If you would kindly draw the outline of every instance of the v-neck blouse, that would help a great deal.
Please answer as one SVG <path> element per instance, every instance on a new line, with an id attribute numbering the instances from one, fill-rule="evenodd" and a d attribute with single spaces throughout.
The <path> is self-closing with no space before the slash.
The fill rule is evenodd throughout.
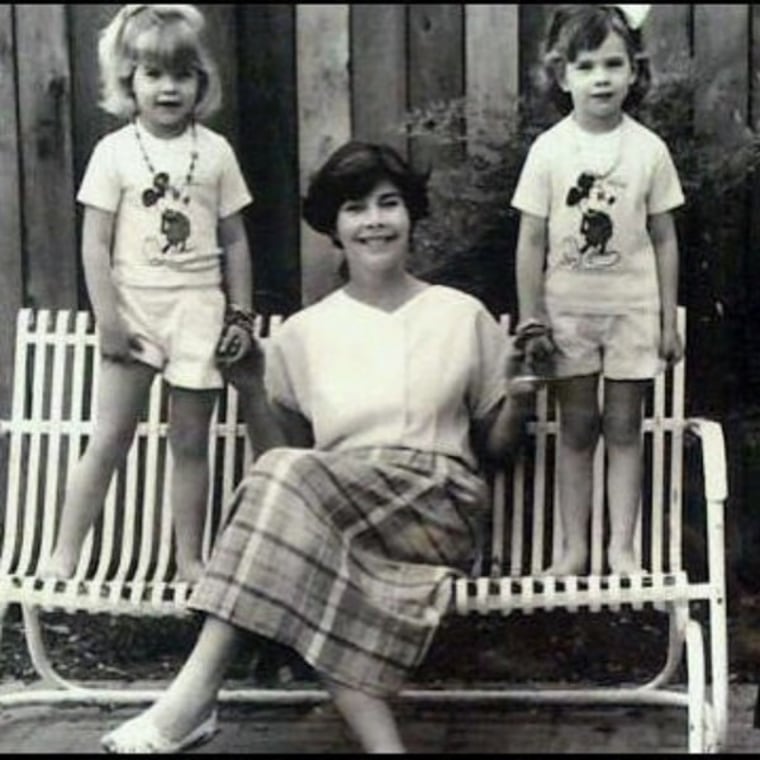
<path id="1" fill-rule="evenodd" d="M 343 450 L 369 446 L 401 446 L 450 455 L 476 465 L 470 442 L 470 420 L 484 417 L 505 395 L 505 361 L 509 338 L 478 300 L 450 287 L 434 285 L 424 289 L 390 313 L 348 296 L 342 289 L 287 319 L 268 348 L 266 379 L 271 399 L 304 415 L 313 425 L 316 447 L 325 450 Z"/>

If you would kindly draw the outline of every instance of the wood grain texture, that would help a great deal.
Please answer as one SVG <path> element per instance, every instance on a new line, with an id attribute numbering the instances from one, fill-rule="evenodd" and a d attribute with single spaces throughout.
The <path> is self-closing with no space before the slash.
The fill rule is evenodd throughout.
<path id="1" fill-rule="evenodd" d="M 407 7 L 400 4 L 358 4 L 351 7 L 350 31 L 351 53 L 351 84 L 353 135 L 356 139 L 387 143 L 406 154 L 407 142 L 402 129 L 407 108 L 407 51 L 406 42 L 407 20 Z"/>
<path id="2" fill-rule="evenodd" d="M 345 5 L 298 5 L 296 16 L 300 193 L 305 193 L 311 176 L 334 150 L 351 137 L 350 93 L 349 88 L 349 7 Z M 326 237 L 313 232 L 306 224 L 301 224 L 301 261 L 303 302 L 309 305 L 339 285 L 337 270 L 341 257 Z"/>
<path id="3" fill-rule="evenodd" d="M 6 417 L 10 410 L 12 367 L 16 313 L 23 301 L 22 256 L 22 238 L 18 130 L 15 96 L 16 69 L 15 64 L 15 43 L 12 5 L 0 5 L 0 114 L 0 212 L 0 270 L 2 274 L 0 280 L 0 368 L 0 415 Z"/>
<path id="4" fill-rule="evenodd" d="M 63 5 L 20 5 L 15 5 L 18 60 L 19 123 L 21 156 L 25 259 L 27 277 L 25 297 L 29 305 L 56 308 L 70 308 L 77 305 L 77 250 L 75 228 L 72 131 L 71 126 L 71 85 L 65 9 Z"/>

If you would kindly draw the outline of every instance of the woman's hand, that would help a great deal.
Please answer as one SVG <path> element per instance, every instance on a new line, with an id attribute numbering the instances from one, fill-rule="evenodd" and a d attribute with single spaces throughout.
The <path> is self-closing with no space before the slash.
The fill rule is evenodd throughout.
<path id="1" fill-rule="evenodd" d="M 446 485 L 448 491 L 455 500 L 462 504 L 476 506 L 474 505 L 484 504 L 487 496 L 487 491 L 483 482 L 472 478 L 466 478 L 460 475 L 453 474 L 448 477 Z"/>
<path id="2" fill-rule="evenodd" d="M 217 349 L 217 360 L 221 367 L 229 367 L 239 361 L 251 350 L 253 341 L 248 330 L 243 326 L 235 324 L 231 324 L 225 328 L 219 342 Z"/>
<path id="3" fill-rule="evenodd" d="M 551 335 L 551 330 L 540 321 L 533 319 L 519 325 L 516 332 L 512 350 L 508 358 L 506 371 L 509 382 L 510 392 L 513 395 L 535 393 L 553 373 L 553 362 L 556 348 Z"/>
<path id="4" fill-rule="evenodd" d="M 664 326 L 662 332 L 659 352 L 662 359 L 670 366 L 676 364 L 683 358 L 684 354 L 683 342 L 675 327 L 671 326 Z"/>
<path id="5" fill-rule="evenodd" d="M 244 329 L 247 346 L 242 354 L 237 359 L 224 359 L 220 356 L 219 360 L 220 368 L 226 381 L 230 383 L 240 392 L 256 392 L 260 390 L 263 384 L 265 362 L 263 349 L 258 341 L 252 338 Z"/>

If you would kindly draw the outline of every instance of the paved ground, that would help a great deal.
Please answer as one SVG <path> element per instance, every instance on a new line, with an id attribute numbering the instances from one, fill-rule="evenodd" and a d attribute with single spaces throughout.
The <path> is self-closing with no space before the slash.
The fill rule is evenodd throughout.
<path id="1" fill-rule="evenodd" d="M 686 712 L 677 708 L 582 708 L 493 706 L 431 705 L 403 703 L 397 706 L 397 715 L 410 751 L 421 754 L 494 753 L 504 754 L 537 753 L 685 753 L 686 749 Z M 331 707 L 327 704 L 308 707 L 284 706 L 257 708 L 228 704 L 220 708 L 221 733 L 211 743 L 196 749 L 198 753 L 228 754 L 259 753 L 274 754 L 354 754 L 358 748 Z M 0 753 L 71 754 L 99 752 L 100 735 L 136 712 L 138 708 L 60 707 L 22 707 L 0 710 Z M 751 728 L 756 690 L 754 685 L 733 685 L 731 690 L 728 753 L 757 753 L 760 749 L 760 730 Z"/>

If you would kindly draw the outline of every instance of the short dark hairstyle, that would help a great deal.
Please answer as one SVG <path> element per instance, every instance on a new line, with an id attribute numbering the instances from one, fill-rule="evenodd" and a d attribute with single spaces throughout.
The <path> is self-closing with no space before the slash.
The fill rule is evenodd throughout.
<path id="1" fill-rule="evenodd" d="M 303 219 L 317 232 L 329 235 L 334 233 L 339 209 L 344 202 L 365 197 L 381 180 L 388 180 L 396 186 L 401 194 L 413 224 L 428 214 L 427 175 L 417 174 L 402 157 L 391 146 L 351 140 L 337 149 L 311 179 L 306 196 L 303 201 Z"/>
<path id="2" fill-rule="evenodd" d="M 559 86 L 560 69 L 568 63 L 575 61 L 580 53 L 598 49 L 610 33 L 614 32 L 623 39 L 636 77 L 623 104 L 624 108 L 635 108 L 643 99 L 651 83 L 649 64 L 644 51 L 640 30 L 631 28 L 622 10 L 614 6 L 602 5 L 563 5 L 556 10 L 551 19 L 546 39 L 544 63 L 549 75 L 549 94 L 562 113 L 570 113 L 573 107 L 571 96 Z"/>

